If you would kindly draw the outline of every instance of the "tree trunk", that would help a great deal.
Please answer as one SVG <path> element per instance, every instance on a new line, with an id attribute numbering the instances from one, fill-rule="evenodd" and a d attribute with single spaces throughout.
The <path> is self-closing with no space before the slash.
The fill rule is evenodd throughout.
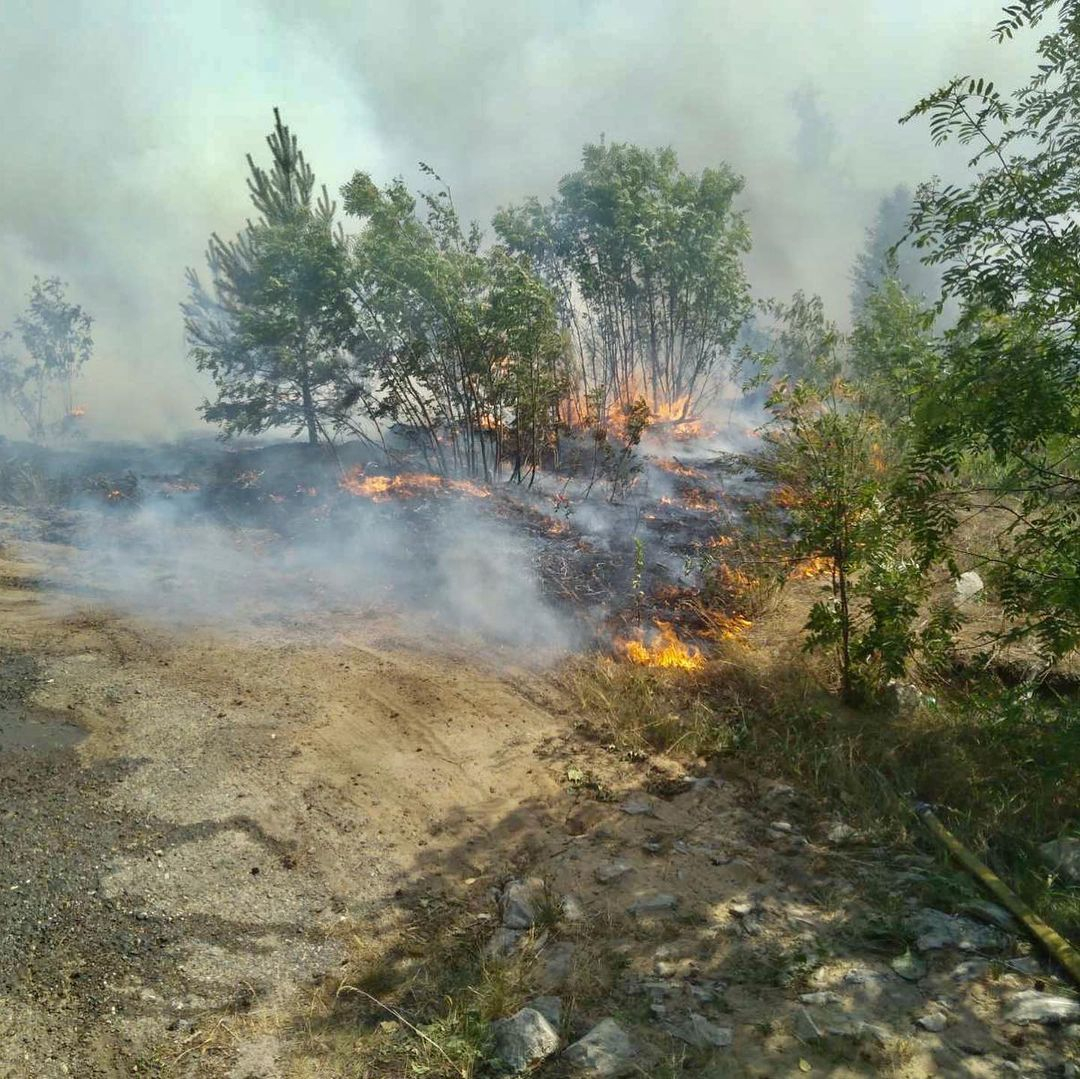
<path id="1" fill-rule="evenodd" d="M 313 446 L 318 445 L 319 439 L 317 419 L 309 381 L 305 378 L 302 384 L 302 405 L 304 420 L 307 427 L 309 444 Z"/>

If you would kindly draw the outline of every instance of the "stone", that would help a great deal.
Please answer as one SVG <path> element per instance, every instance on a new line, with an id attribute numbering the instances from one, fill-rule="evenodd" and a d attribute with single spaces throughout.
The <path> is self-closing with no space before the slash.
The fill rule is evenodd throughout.
<path id="1" fill-rule="evenodd" d="M 954 586 L 957 597 L 962 603 L 973 599 L 983 591 L 985 587 L 984 581 L 976 571 L 970 570 L 959 575 Z"/>
<path id="2" fill-rule="evenodd" d="M 586 913 L 584 908 L 580 901 L 576 896 L 568 894 L 562 897 L 561 904 L 562 917 L 567 922 L 573 924 L 584 922 L 586 919 Z"/>
<path id="3" fill-rule="evenodd" d="M 557 1031 L 562 1021 L 562 998 L 554 995 L 544 995 L 536 998 L 529 1002 L 527 1006 L 539 1012 Z"/>
<path id="4" fill-rule="evenodd" d="M 838 1037 L 849 1038 L 863 1042 L 874 1042 L 883 1047 L 888 1043 L 890 1035 L 887 1029 L 879 1025 L 855 1018 L 844 1018 L 833 1023 L 826 1028 L 829 1034 Z"/>
<path id="5" fill-rule="evenodd" d="M 520 930 L 530 929 L 535 923 L 537 918 L 537 902 L 543 890 L 542 882 L 534 880 L 512 880 L 504 887 L 500 902 L 502 921 L 506 928 Z"/>
<path id="6" fill-rule="evenodd" d="M 915 1020 L 915 1024 L 926 1031 L 934 1033 L 939 1033 L 943 1031 L 949 1023 L 944 1013 L 938 1011 L 934 1011 L 921 1016 Z"/>
<path id="7" fill-rule="evenodd" d="M 828 842 L 834 845 L 842 845 L 855 837 L 857 833 L 855 829 L 846 823 L 839 822 L 832 825 L 827 832 L 827 838 Z"/>
<path id="8" fill-rule="evenodd" d="M 691 1013 L 688 1022 L 672 1030 L 674 1036 L 696 1048 L 726 1048 L 732 1044 L 733 1032 L 730 1027 L 723 1027 L 713 1023 L 698 1013 Z"/>
<path id="9" fill-rule="evenodd" d="M 801 1003 L 817 1006 L 822 1006 L 840 1003 L 842 998 L 836 992 L 825 990 L 801 994 L 799 998 Z"/>
<path id="10" fill-rule="evenodd" d="M 1012 915 L 1006 908 L 986 900 L 976 899 L 963 904 L 962 912 L 971 916 L 987 924 L 992 925 L 1006 932 L 1013 933 L 1019 932 L 1020 928 Z"/>
<path id="11" fill-rule="evenodd" d="M 668 913 L 676 909 L 679 900 L 673 895 L 665 893 L 654 893 L 650 895 L 641 896 L 627 908 L 629 914 L 637 917 Z"/>
<path id="12" fill-rule="evenodd" d="M 544 950 L 540 956 L 539 984 L 544 989 L 550 991 L 560 989 L 567 983 L 571 975 L 576 948 L 573 943 L 562 941 L 554 944 Z"/>
<path id="13" fill-rule="evenodd" d="M 916 711 L 923 706 L 926 700 L 924 694 L 913 684 L 894 679 L 888 682 L 885 687 L 884 700 L 886 705 L 892 712 L 902 714 Z"/>
<path id="14" fill-rule="evenodd" d="M 1007 938 L 1000 930 L 960 916 L 950 915 L 932 908 L 920 908 L 907 919 L 908 928 L 916 936 L 916 946 L 921 952 L 951 948 L 972 952 L 1001 951 L 1007 943 Z"/>
<path id="15" fill-rule="evenodd" d="M 612 1079 L 632 1071 L 634 1051 L 628 1035 L 612 1018 L 604 1018 L 589 1033 L 566 1049 L 562 1057 L 580 1074 L 597 1079 Z"/>
<path id="16" fill-rule="evenodd" d="M 954 980 L 961 982 L 973 981 L 986 975 L 990 968 L 990 964 L 987 960 L 976 959 L 966 961 L 959 964 L 954 968 L 951 975 Z"/>
<path id="17" fill-rule="evenodd" d="M 793 831 L 793 827 L 789 822 L 780 820 L 770 822 L 769 826 L 772 830 L 784 833 L 790 833 Z"/>
<path id="18" fill-rule="evenodd" d="M 629 815 L 640 815 L 651 816 L 655 814 L 654 805 L 651 799 L 643 795 L 633 795 L 620 805 L 620 809 L 625 813 Z"/>
<path id="19" fill-rule="evenodd" d="M 1043 844 L 1039 847 L 1041 856 L 1049 868 L 1062 880 L 1071 884 L 1080 884 L 1080 838 L 1064 837 Z"/>
<path id="20" fill-rule="evenodd" d="M 1080 1001 L 1074 999 L 1032 990 L 1025 990 L 1012 997 L 1004 1011 L 1004 1017 L 1007 1021 L 1023 1025 L 1034 1022 L 1051 1025 L 1072 1021 L 1080 1018 Z"/>
<path id="21" fill-rule="evenodd" d="M 516 949 L 522 936 L 522 931 L 500 927 L 493 934 L 485 946 L 484 953 L 488 958 L 498 959 L 507 957 Z"/>
<path id="22" fill-rule="evenodd" d="M 515 1074 L 527 1071 L 554 1054 L 559 1049 L 559 1037 L 554 1027 L 542 1013 L 533 1007 L 524 1007 L 512 1016 L 494 1024 L 494 1057 Z"/>
<path id="23" fill-rule="evenodd" d="M 889 964 L 892 970 L 900 977 L 912 982 L 917 981 L 924 977 L 927 972 L 927 965 L 920 957 L 908 951 L 892 959 Z"/>
<path id="24" fill-rule="evenodd" d="M 600 884 L 607 884 L 619 879 L 632 871 L 634 867 L 626 862 L 618 861 L 597 866 L 594 871 L 594 877 Z"/>

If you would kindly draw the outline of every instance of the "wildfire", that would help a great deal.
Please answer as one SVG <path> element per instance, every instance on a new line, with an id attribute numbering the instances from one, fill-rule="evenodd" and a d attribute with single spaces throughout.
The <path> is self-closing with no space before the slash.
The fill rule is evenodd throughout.
<path id="1" fill-rule="evenodd" d="M 699 649 L 680 640 L 671 624 L 657 619 L 654 632 L 650 634 L 650 640 L 646 644 L 645 635 L 640 629 L 634 639 L 616 641 L 616 650 L 635 665 L 691 671 L 698 670 L 704 666 L 705 660 Z"/>
<path id="2" fill-rule="evenodd" d="M 446 479 L 433 474 L 419 473 L 401 473 L 393 476 L 379 475 L 365 475 L 362 466 L 352 469 L 343 476 L 339 485 L 341 489 L 355 496 L 368 498 L 375 502 L 383 502 L 396 498 L 411 498 L 423 493 L 434 493 L 450 490 L 476 497 L 489 497 L 490 492 L 477 484 L 467 480 Z"/>
<path id="3" fill-rule="evenodd" d="M 719 507 L 719 502 L 713 497 L 701 488 L 690 488 L 683 495 L 683 503 L 689 509 L 709 511 L 716 511 Z"/>
<path id="4" fill-rule="evenodd" d="M 826 556 L 816 555 L 801 560 L 794 565 L 788 573 L 788 580 L 809 580 L 824 576 L 831 573 L 833 566 L 832 559 Z"/>
<path id="5" fill-rule="evenodd" d="M 676 475 L 688 478 L 700 480 L 705 478 L 703 473 L 699 470 L 684 464 L 673 458 L 668 459 L 657 459 L 655 462 L 656 466 L 663 470 Z"/>
<path id="6" fill-rule="evenodd" d="M 85 406 L 78 405 L 74 406 L 68 411 L 67 416 L 71 418 L 76 419 L 84 417 L 87 411 Z"/>

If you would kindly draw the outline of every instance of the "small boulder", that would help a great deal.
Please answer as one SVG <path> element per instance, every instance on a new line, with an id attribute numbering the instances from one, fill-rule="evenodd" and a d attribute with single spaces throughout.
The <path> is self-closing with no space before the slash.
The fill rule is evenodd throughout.
<path id="1" fill-rule="evenodd" d="M 540 956 L 539 984 L 546 990 L 551 991 L 561 989 L 568 981 L 572 971 L 576 947 L 570 942 L 560 941 L 543 950 Z"/>
<path id="2" fill-rule="evenodd" d="M 536 880 L 512 880 L 506 885 L 501 896 L 500 905 L 503 925 L 507 928 L 517 930 L 527 930 L 535 924 L 537 917 L 537 905 L 543 890 L 543 882 Z"/>
<path id="3" fill-rule="evenodd" d="M 954 584 L 957 599 L 962 602 L 970 601 L 984 591 L 985 585 L 980 575 L 972 569 L 961 574 Z"/>
<path id="4" fill-rule="evenodd" d="M 623 861 L 616 861 L 597 866 L 594 871 L 594 877 L 600 884 L 607 884 L 613 882 L 633 871 L 633 865 Z"/>
<path id="5" fill-rule="evenodd" d="M 613 1019 L 607 1018 L 597 1024 L 589 1033 L 566 1049 L 562 1057 L 580 1074 L 597 1079 L 613 1079 L 626 1074 L 633 1069 L 633 1048 L 628 1036 Z"/>
<path id="6" fill-rule="evenodd" d="M 832 825 L 827 832 L 827 839 L 830 844 L 835 845 L 841 845 L 848 842 L 856 836 L 856 830 L 851 826 L 845 823 L 839 822 Z"/>
<path id="7" fill-rule="evenodd" d="M 655 815 L 655 809 L 653 801 L 648 796 L 637 794 L 639 795 L 633 795 L 620 804 L 620 808 L 624 813 L 634 816 L 650 816 Z"/>
<path id="8" fill-rule="evenodd" d="M 554 995 L 544 995 L 531 1000 L 526 1006 L 540 1012 L 557 1031 L 562 1021 L 562 998 Z"/>
<path id="9" fill-rule="evenodd" d="M 672 1030 L 674 1036 L 696 1048 L 725 1048 L 731 1046 L 733 1039 L 733 1028 L 720 1026 L 711 1022 L 699 1013 L 691 1013 L 688 1021 L 681 1026 Z"/>
<path id="10" fill-rule="evenodd" d="M 567 922 L 572 924 L 583 923 L 586 919 L 586 913 L 584 908 L 579 899 L 575 895 L 567 894 L 562 897 L 561 904 L 561 908 L 562 918 Z"/>
<path id="11" fill-rule="evenodd" d="M 884 701 L 887 708 L 894 713 L 902 715 L 916 711 L 921 708 L 927 699 L 922 692 L 913 684 L 894 679 L 887 683 L 884 692 Z"/>
<path id="12" fill-rule="evenodd" d="M 522 936 L 522 931 L 499 926 L 488 940 L 484 949 L 485 956 L 491 959 L 499 959 L 507 957 L 517 948 Z"/>
<path id="13" fill-rule="evenodd" d="M 915 1020 L 915 1025 L 928 1032 L 937 1033 L 943 1032 L 948 1024 L 947 1016 L 939 1011 L 932 1011 L 921 1016 Z"/>
<path id="14" fill-rule="evenodd" d="M 1070 884 L 1080 884 L 1080 838 L 1064 837 L 1040 845 L 1040 853 L 1046 865 L 1062 880 Z"/>
<path id="15" fill-rule="evenodd" d="M 494 1024 L 494 1056 L 513 1073 L 525 1072 L 555 1053 L 559 1047 L 559 1038 L 557 1032 L 547 1018 L 536 1008 L 524 1007 L 512 1016 Z"/>
<path id="16" fill-rule="evenodd" d="M 653 894 L 641 896 L 627 908 L 629 914 L 636 917 L 647 917 L 659 914 L 669 913 L 675 910 L 678 905 L 678 899 L 673 895 L 665 893 L 653 893 Z"/>
<path id="17" fill-rule="evenodd" d="M 952 947 L 963 951 L 976 952 L 1001 951 L 1007 942 L 1006 935 L 994 927 L 979 923 L 967 918 L 950 915 L 932 908 L 922 908 L 909 917 L 907 924 L 910 931 L 914 933 L 918 951 L 931 951 Z"/>
<path id="18" fill-rule="evenodd" d="M 1027 990 L 1016 994 L 1009 1002 L 1003 1015 L 1007 1021 L 1023 1025 L 1034 1022 L 1050 1025 L 1073 1021 L 1080 1018 L 1080 1002 L 1075 999 L 1032 990 Z"/>

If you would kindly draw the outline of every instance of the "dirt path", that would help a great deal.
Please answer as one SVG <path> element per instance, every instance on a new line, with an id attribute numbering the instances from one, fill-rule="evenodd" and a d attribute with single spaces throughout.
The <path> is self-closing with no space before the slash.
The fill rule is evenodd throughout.
<path id="1" fill-rule="evenodd" d="M 0 1076 L 85 1077 L 153 1072 L 170 1037 L 189 1029 L 195 1017 L 238 1006 L 270 1009 L 304 991 L 342 961 L 334 924 L 388 901 L 422 847 L 464 845 L 463 828 L 476 838 L 526 797 L 542 797 L 548 780 L 536 770 L 535 747 L 559 726 L 548 710 L 530 700 L 539 685 L 528 673 L 480 671 L 432 642 L 416 642 L 385 617 L 321 627 L 318 635 L 303 626 L 215 633 L 196 629 L 174 632 L 87 605 L 79 596 L 35 587 L 41 576 L 63 565 L 64 549 L 41 545 L 7 550 L 0 565 L 3 695 L 0 714 Z"/>

